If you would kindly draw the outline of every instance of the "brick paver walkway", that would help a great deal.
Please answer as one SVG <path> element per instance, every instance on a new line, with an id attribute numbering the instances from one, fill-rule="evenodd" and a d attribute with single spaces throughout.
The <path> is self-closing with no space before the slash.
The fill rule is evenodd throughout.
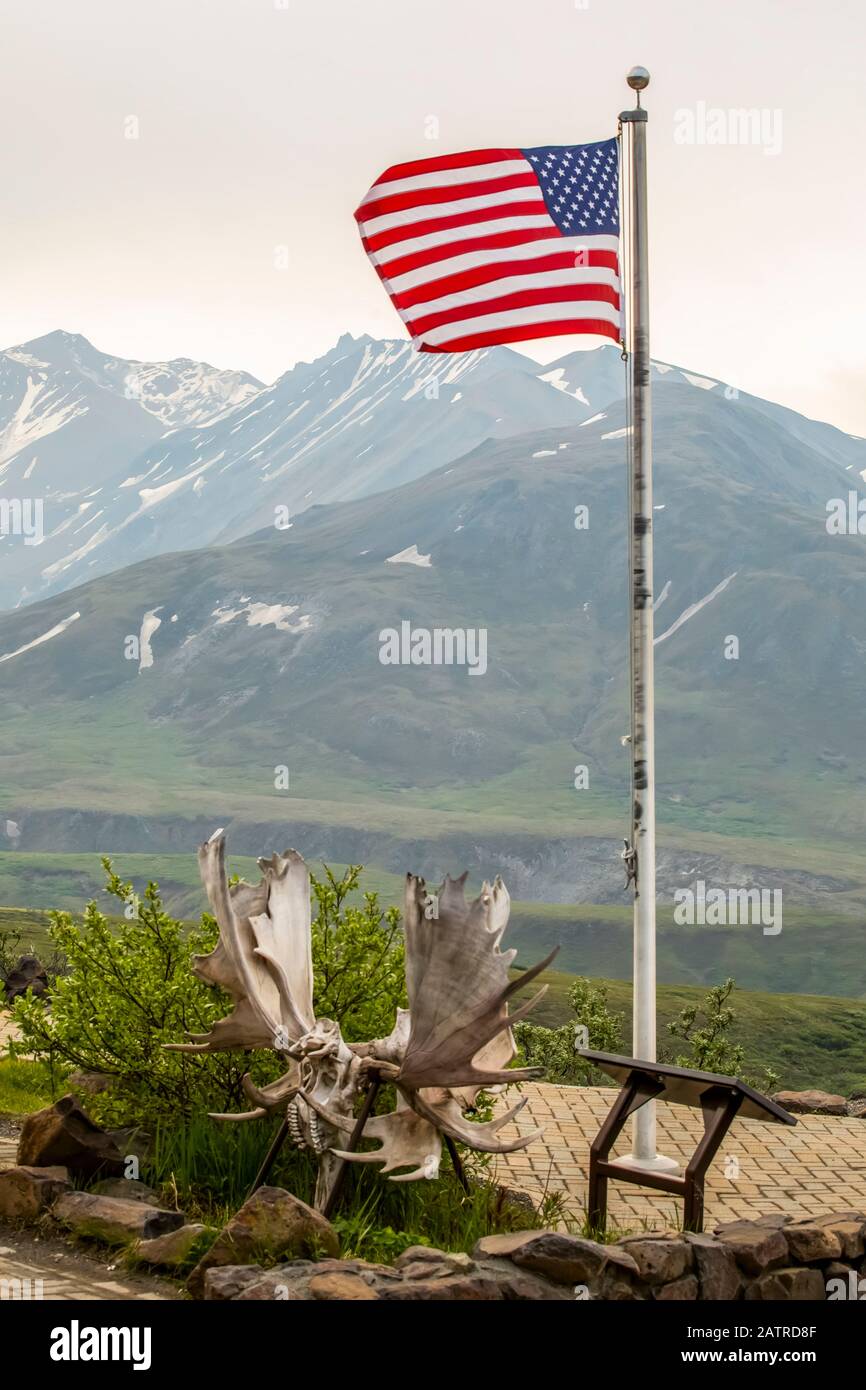
<path id="1" fill-rule="evenodd" d="M 799 1115 L 796 1127 L 736 1119 L 707 1176 L 705 1229 L 720 1221 L 778 1212 L 797 1217 L 824 1212 L 866 1208 L 866 1119 Z M 567 1192 L 569 1210 L 581 1216 L 586 1202 L 589 1146 L 617 1094 L 617 1088 L 591 1088 L 530 1084 L 522 1089 L 528 1103 L 515 1123 L 522 1134 L 542 1126 L 545 1137 L 526 1149 L 497 1160 L 497 1175 L 536 1196 L 546 1189 Z M 682 1203 L 666 1194 L 611 1181 L 609 1185 L 610 1224 L 631 1229 L 670 1227 L 681 1223 Z M 684 1107 L 657 1103 L 659 1151 L 684 1164 L 692 1154 L 703 1129 L 701 1114 Z M 629 1125 L 615 1148 L 616 1157 L 629 1152 Z"/>

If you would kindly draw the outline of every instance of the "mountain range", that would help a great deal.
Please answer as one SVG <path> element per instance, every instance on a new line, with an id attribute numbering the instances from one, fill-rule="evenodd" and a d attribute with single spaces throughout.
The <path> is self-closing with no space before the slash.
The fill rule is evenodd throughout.
<path id="1" fill-rule="evenodd" d="M 288 526 L 309 506 L 351 500 L 409 483 L 490 439 L 507 439 L 538 429 L 579 425 L 623 396 L 623 365 L 616 347 L 569 354 L 545 368 L 507 347 L 436 359 L 416 354 L 409 343 L 343 336 L 332 350 L 312 364 L 301 362 L 268 387 L 250 375 L 180 359 L 164 363 L 144 363 L 105 355 L 79 335 L 56 332 L 0 353 L 0 498 L 41 507 L 41 544 L 15 533 L 0 536 L 0 609 L 17 607 L 155 555 L 237 539 L 268 525 Z M 751 404 L 843 466 L 863 466 L 863 442 L 750 397 Z M 721 383 L 655 363 L 656 379 L 731 394 Z"/>
<path id="2" fill-rule="evenodd" d="M 518 896 L 550 902 L 622 902 L 618 852 L 628 813 L 624 434 L 627 428 L 617 350 L 575 353 L 543 368 L 504 348 L 429 365 L 398 343 L 344 339 L 318 363 L 298 366 L 269 388 L 240 375 L 175 363 L 138 374 L 151 384 L 132 402 L 114 386 L 136 370 L 93 368 L 87 405 L 33 448 L 61 476 L 63 443 L 99 433 L 101 418 L 160 432 L 139 450 L 135 484 L 112 491 L 75 458 L 68 463 L 66 491 L 103 486 L 109 499 L 135 494 L 132 519 L 110 510 L 109 537 L 53 576 L 0 619 L 5 734 L 3 822 L 10 850 L 187 852 L 218 824 L 229 826 L 231 848 L 248 855 L 293 842 L 310 853 L 435 874 L 458 864 L 481 874 L 502 869 Z M 866 464 L 866 442 L 686 370 L 656 363 L 654 388 L 659 882 L 663 899 L 693 879 L 784 888 L 788 902 L 861 913 L 866 887 L 857 852 L 866 824 L 858 757 L 866 660 L 863 537 L 828 533 L 826 503 L 855 489 Z M 484 633 L 485 671 L 462 665 L 385 664 L 385 633 L 400 633 Z M 43 339 L 25 352 L 40 362 L 50 358 Z M 142 511 L 141 492 L 167 490 Z M 197 423 L 162 427 L 185 412 Z"/>

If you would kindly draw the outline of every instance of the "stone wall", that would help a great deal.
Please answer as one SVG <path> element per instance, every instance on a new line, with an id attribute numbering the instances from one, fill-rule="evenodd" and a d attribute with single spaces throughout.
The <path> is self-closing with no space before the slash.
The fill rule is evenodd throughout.
<path id="1" fill-rule="evenodd" d="M 391 1268 L 358 1260 L 288 1261 L 268 1269 L 247 1265 L 223 1265 L 206 1271 L 199 1295 L 211 1300 L 382 1300 L 386 1301 L 491 1300 L 810 1300 L 866 1298 L 866 1215 L 861 1212 L 843 1212 L 802 1221 L 775 1218 L 730 1223 L 709 1234 L 633 1234 L 608 1245 L 554 1231 L 532 1231 L 487 1237 L 478 1242 L 471 1256 L 416 1246 L 404 1252 Z"/>

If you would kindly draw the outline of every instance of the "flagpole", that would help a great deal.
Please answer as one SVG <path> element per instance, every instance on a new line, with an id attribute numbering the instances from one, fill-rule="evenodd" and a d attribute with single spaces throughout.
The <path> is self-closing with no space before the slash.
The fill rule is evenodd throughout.
<path id="1" fill-rule="evenodd" d="M 627 265 L 629 276 L 627 295 L 629 417 L 631 426 L 628 442 L 630 502 L 630 607 L 632 808 L 631 841 L 625 850 L 634 892 L 633 1017 L 633 1057 L 656 1061 L 656 916 L 653 604 L 652 482 L 647 205 L 646 111 L 640 106 L 640 93 L 650 82 L 646 68 L 634 67 L 626 79 L 636 96 L 636 108 L 621 113 L 620 120 L 628 131 Z M 679 1166 L 657 1153 L 655 1102 L 648 1102 L 634 1114 L 631 1163 L 654 1169 Z"/>

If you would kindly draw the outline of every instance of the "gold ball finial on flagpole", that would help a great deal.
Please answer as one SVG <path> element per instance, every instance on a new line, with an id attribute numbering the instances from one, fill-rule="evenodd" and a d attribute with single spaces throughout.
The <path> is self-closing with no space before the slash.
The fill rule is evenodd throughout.
<path id="1" fill-rule="evenodd" d="M 647 69 L 641 66 L 635 66 L 629 72 L 626 79 L 629 87 L 638 92 L 645 90 L 650 81 L 650 75 Z"/>

